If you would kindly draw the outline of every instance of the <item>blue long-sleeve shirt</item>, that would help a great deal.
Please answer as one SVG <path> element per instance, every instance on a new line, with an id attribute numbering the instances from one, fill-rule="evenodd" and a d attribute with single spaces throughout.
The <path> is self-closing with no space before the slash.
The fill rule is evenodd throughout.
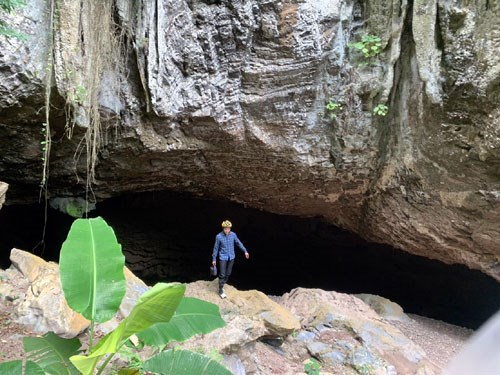
<path id="1" fill-rule="evenodd" d="M 215 261 L 218 255 L 220 260 L 231 260 L 235 258 L 234 245 L 235 243 L 244 253 L 248 252 L 244 246 L 233 231 L 226 236 L 223 231 L 216 235 L 214 247 L 213 249 L 212 260 Z"/>

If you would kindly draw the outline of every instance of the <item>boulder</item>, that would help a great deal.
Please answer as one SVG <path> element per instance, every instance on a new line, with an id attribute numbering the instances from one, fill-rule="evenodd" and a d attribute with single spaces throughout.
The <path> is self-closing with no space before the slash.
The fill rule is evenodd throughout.
<path id="1" fill-rule="evenodd" d="M 397 303 L 393 302 L 386 298 L 377 295 L 367 294 L 355 294 L 354 296 L 360 299 L 372 308 L 378 314 L 382 317 L 387 320 L 406 322 L 409 321 L 409 317 L 405 314 L 402 308 Z"/>
<path id="2" fill-rule="evenodd" d="M 282 353 L 263 343 L 256 341 L 248 344 L 240 348 L 237 352 L 238 355 L 244 365 L 247 374 L 282 374 L 307 375 L 303 372 L 304 366 L 299 362 L 295 361 Z"/>
<path id="3" fill-rule="evenodd" d="M 10 260 L 15 268 L 20 271 L 23 276 L 27 278 L 30 283 L 32 283 L 38 279 L 39 275 L 43 275 L 44 271 L 49 267 L 52 269 L 55 264 L 47 262 L 41 258 L 31 253 L 22 250 L 16 249 L 11 250 Z"/>
<path id="4" fill-rule="evenodd" d="M 201 281 L 187 284 L 186 295 L 204 300 L 215 304 L 219 306 L 221 314 L 227 325 L 223 328 L 206 335 L 202 339 L 194 339 L 186 343 L 187 347 L 202 347 L 208 350 L 214 348 L 220 352 L 229 353 L 235 348 L 240 347 L 264 337 L 282 337 L 300 329 L 300 323 L 287 309 L 272 300 L 261 292 L 255 290 L 245 291 L 240 291 L 229 285 L 224 286 L 228 298 L 222 300 L 217 293 L 217 279 L 211 282 Z"/>
<path id="5" fill-rule="evenodd" d="M 124 273 L 126 281 L 126 292 L 121 304 L 119 308 L 119 314 L 123 317 L 128 316 L 135 305 L 140 296 L 147 291 L 149 287 L 139 278 L 132 273 L 126 266 L 124 269 Z"/>
<path id="6" fill-rule="evenodd" d="M 438 369 L 427 360 L 424 351 L 394 327 L 388 323 L 366 304 L 356 297 L 340 293 L 324 291 L 319 289 L 311 289 L 297 288 L 282 296 L 282 305 L 288 309 L 300 320 L 301 325 L 310 333 L 306 334 L 300 333 L 297 338 L 304 342 L 309 352 L 324 362 L 332 365 L 341 364 L 355 368 L 360 372 L 367 371 L 378 374 L 418 374 L 425 370 L 427 374 L 438 374 Z"/>
<path id="7" fill-rule="evenodd" d="M 226 291 L 230 297 L 230 302 L 234 303 L 238 308 L 239 313 L 251 317 L 261 320 L 271 336 L 285 336 L 299 329 L 300 325 L 297 319 L 288 311 L 280 305 L 272 300 L 262 292 L 256 290 L 244 291 L 240 291 L 228 285 Z"/>
<path id="8" fill-rule="evenodd" d="M 57 264 L 52 262 L 47 262 L 40 258 L 30 253 L 16 249 L 11 250 L 11 260 L 13 264 L 29 282 L 29 287 L 26 292 L 25 299 L 18 307 L 17 316 L 17 322 L 27 325 L 36 332 L 45 333 L 51 331 L 62 337 L 69 338 L 75 337 L 82 332 L 89 326 L 90 322 L 78 313 L 72 310 L 67 304 L 62 291 L 59 274 L 59 268 Z"/>
<path id="9" fill-rule="evenodd" d="M 75 337 L 89 326 L 90 322 L 78 313 L 73 311 L 67 304 L 61 288 L 58 264 L 46 261 L 37 256 L 25 251 L 13 249 L 10 258 L 13 265 L 27 281 L 26 290 L 23 296 L 24 300 L 18 305 L 17 318 L 18 322 L 29 326 L 36 332 L 44 333 L 49 331 L 53 331 L 60 336 L 68 338 Z M 96 330 L 106 333 L 112 330 L 118 325 L 120 320 L 128 315 L 139 298 L 149 287 L 125 267 L 124 272 L 126 280 L 126 292 L 116 316 L 109 321 L 96 326 Z"/>

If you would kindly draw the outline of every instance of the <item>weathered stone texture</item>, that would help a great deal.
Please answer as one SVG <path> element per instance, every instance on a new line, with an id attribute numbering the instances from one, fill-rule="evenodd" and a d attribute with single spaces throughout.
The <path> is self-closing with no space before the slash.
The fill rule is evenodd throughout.
<path id="1" fill-rule="evenodd" d="M 20 304 L 17 315 L 17 322 L 28 325 L 36 332 L 45 333 L 51 331 L 63 337 L 70 338 L 75 337 L 88 327 L 90 322 L 77 312 L 72 310 L 68 305 L 64 297 L 60 281 L 58 265 L 52 262 L 47 262 L 40 258 L 30 253 L 17 249 L 13 249 L 10 258 L 12 263 L 29 282 L 28 287 L 25 292 L 25 298 Z"/>
<path id="2" fill-rule="evenodd" d="M 499 5 L 489 1 L 462 3 L 451 1 L 384 2 L 371 0 L 361 5 L 357 2 L 308 0 L 272 2 L 263 0 L 243 1 L 162 0 L 155 3 L 118 1 L 117 19 L 127 30 L 128 53 L 123 75 L 104 74 L 100 95 L 103 110 L 114 117 L 98 161 L 94 191 L 99 199 L 126 192 L 169 189 L 228 199 L 277 213 L 321 216 L 368 239 L 387 243 L 403 250 L 452 263 L 463 263 L 500 279 L 500 129 L 499 91 L 500 83 L 500 32 L 498 28 Z M 33 36 L 26 45 L 13 41 L 0 40 L 0 139 L 3 153 L 0 165 L 3 180 L 11 184 L 11 201 L 35 198 L 40 174 L 40 133 L 44 88 L 46 43 Z M 85 154 L 75 166 L 73 159 L 84 130 L 76 127 L 72 141 L 63 138 L 65 120 L 62 108 L 53 108 L 53 144 L 51 162 L 51 195 L 78 195 L 83 189 Z M 69 13 L 60 20 L 65 27 L 56 34 L 56 82 L 59 95 L 67 95 L 62 74 L 71 66 L 78 70 L 79 29 Z M 372 66 L 363 67 L 347 44 L 366 32 L 382 36 L 384 52 Z M 43 2 L 36 2 L 24 11 L 32 15 L 22 26 L 29 35 L 45 35 L 47 28 Z M 332 120 L 323 108 L 329 99 L 342 104 L 344 109 Z M 386 101 L 390 113 L 384 118 L 373 116 L 372 107 Z"/>
<path id="3" fill-rule="evenodd" d="M 0 210 L 5 202 L 6 194 L 6 193 L 8 189 L 8 184 L 5 183 L 0 181 Z"/>
<path id="4" fill-rule="evenodd" d="M 63 337 L 73 338 L 89 327 L 90 322 L 77 312 L 72 310 L 67 303 L 62 289 L 59 271 L 59 265 L 53 262 L 47 262 L 41 258 L 28 252 L 17 249 L 12 249 L 10 257 L 13 266 L 9 269 L 11 277 L 5 284 L 10 294 L 15 292 L 8 287 L 13 285 L 20 295 L 15 297 L 17 301 L 16 321 L 30 327 L 34 332 L 45 333 L 51 331 Z M 125 266 L 124 271 L 126 282 L 126 292 L 116 315 L 110 320 L 96 326 L 98 332 L 107 333 L 116 328 L 121 320 L 128 316 L 142 294 L 148 290 L 148 286 Z"/>

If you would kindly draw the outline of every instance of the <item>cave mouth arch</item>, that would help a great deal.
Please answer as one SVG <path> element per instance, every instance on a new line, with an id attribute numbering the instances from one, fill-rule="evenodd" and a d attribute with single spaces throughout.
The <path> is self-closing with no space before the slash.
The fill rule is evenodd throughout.
<path id="1" fill-rule="evenodd" d="M 102 201 L 90 216 L 102 216 L 114 229 L 126 257 L 127 265 L 146 282 L 169 281 L 189 282 L 201 279 L 210 279 L 209 268 L 215 235 L 220 231 L 220 222 L 228 217 L 233 223 L 233 228 L 252 256 L 247 262 L 239 252 L 229 283 L 240 289 L 257 289 L 271 295 L 280 295 L 296 287 L 317 288 L 348 293 L 368 293 L 380 295 L 400 304 L 407 313 L 414 313 L 475 329 L 500 308 L 500 283 L 488 276 L 460 265 L 447 265 L 441 262 L 409 254 L 384 245 L 369 243 L 357 236 L 325 222 L 319 218 L 304 218 L 279 215 L 248 208 L 232 202 L 211 200 L 170 192 L 150 192 L 123 195 Z M 4 230 L 0 240 L 1 268 L 9 266 L 8 256 L 13 247 L 29 250 L 49 260 L 57 260 L 59 251 L 73 220 L 70 216 L 49 209 L 46 240 L 43 252 L 39 243 L 43 227 L 43 205 L 12 205 L 0 209 L 0 227 Z"/>

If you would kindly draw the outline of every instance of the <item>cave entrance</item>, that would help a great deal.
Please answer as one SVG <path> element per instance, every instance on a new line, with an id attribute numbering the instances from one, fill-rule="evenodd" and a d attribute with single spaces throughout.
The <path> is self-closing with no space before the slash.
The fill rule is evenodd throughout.
<path id="1" fill-rule="evenodd" d="M 400 304 L 406 311 L 475 329 L 500 308 L 500 284 L 486 275 L 459 265 L 447 265 L 440 262 L 408 254 L 387 246 L 366 242 L 358 236 L 326 223 L 319 218 L 303 218 L 278 215 L 247 208 L 235 203 L 202 199 L 166 192 L 152 192 L 115 197 L 99 203 L 92 215 L 101 215 L 113 227 L 125 253 L 127 264 L 136 274 L 147 282 L 166 281 L 188 282 L 201 279 L 208 279 L 212 248 L 222 220 L 228 217 L 233 223 L 233 228 L 252 256 L 248 262 L 238 253 L 230 283 L 240 289 L 258 289 L 270 295 L 280 295 L 296 287 L 319 288 L 349 293 L 368 293 L 381 295 Z M 43 227 L 43 207 L 39 205 L 5 206 L 0 212 L 0 227 L 3 233 L 0 239 L 1 267 L 7 268 L 9 252 L 14 247 L 32 251 L 48 260 L 57 260 L 59 250 L 74 219 L 66 215 L 49 209 L 45 249 L 39 244 Z"/>

